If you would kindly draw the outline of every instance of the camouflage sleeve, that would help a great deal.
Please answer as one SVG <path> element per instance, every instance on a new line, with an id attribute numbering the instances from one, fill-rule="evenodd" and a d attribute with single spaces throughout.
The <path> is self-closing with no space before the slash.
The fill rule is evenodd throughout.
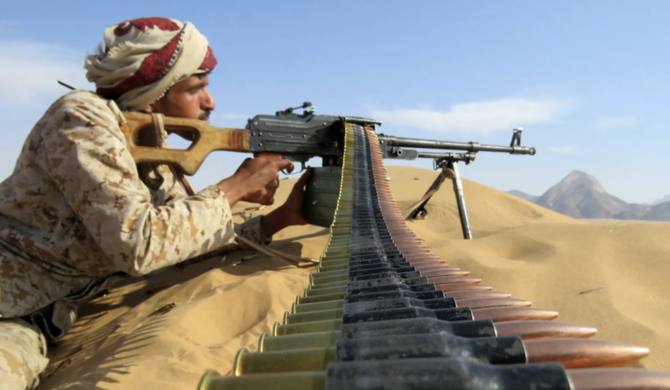
<path id="1" fill-rule="evenodd" d="M 136 166 L 125 144 L 125 139 L 118 126 L 118 120 L 102 99 L 76 99 L 76 93 L 65 96 L 75 102 L 65 102 L 55 114 L 57 126 L 49 129 L 44 134 L 43 145 L 48 152 L 46 169 L 87 229 L 89 233 L 120 271 L 139 276 L 177 263 L 197 255 L 217 249 L 232 242 L 234 230 L 230 208 L 225 196 L 217 186 L 211 186 L 193 196 L 175 201 L 163 206 L 153 206 L 148 188 L 139 179 Z"/>
<path id="2" fill-rule="evenodd" d="M 260 245 L 267 245 L 271 243 L 272 239 L 271 237 L 269 238 L 264 235 L 261 229 L 261 224 L 263 216 L 257 216 L 246 221 L 242 224 L 235 226 L 235 230 L 238 235 L 243 237 L 251 241 Z M 244 244 L 239 246 L 244 247 Z"/>
<path id="3" fill-rule="evenodd" d="M 262 215 L 250 219 L 241 224 L 236 224 L 234 229 L 237 235 L 245 238 L 260 245 L 269 245 L 272 241 L 272 237 L 266 237 L 261 230 L 261 225 L 263 217 Z M 188 197 L 187 193 L 181 185 L 175 185 L 170 187 L 168 194 L 168 198 L 172 199 L 171 202 L 178 200 L 184 199 Z M 240 243 L 238 243 L 240 247 L 245 248 L 247 247 Z"/>

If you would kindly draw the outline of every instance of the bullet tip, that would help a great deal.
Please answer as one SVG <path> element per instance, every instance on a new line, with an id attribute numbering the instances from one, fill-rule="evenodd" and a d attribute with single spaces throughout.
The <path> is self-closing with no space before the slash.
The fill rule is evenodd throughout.
<path id="1" fill-rule="evenodd" d="M 523 341 L 529 363 L 557 362 L 568 368 L 587 368 L 621 366 L 641 359 L 649 355 L 649 349 L 629 344 L 599 340 L 569 339 L 553 339 L 549 340 L 535 340 Z"/>
<path id="2" fill-rule="evenodd" d="M 475 319 L 490 319 L 495 322 L 519 321 L 526 320 L 552 320 L 558 317 L 558 312 L 550 310 L 525 307 L 497 307 L 493 308 L 476 309 L 472 311 Z"/>
<path id="3" fill-rule="evenodd" d="M 502 336 L 519 335 L 523 340 L 542 339 L 565 338 L 586 338 L 591 337 L 597 333 L 596 328 L 576 324 L 560 322 L 536 321 L 513 321 L 509 322 L 496 323 L 496 328 L 498 336 Z"/>
<path id="4" fill-rule="evenodd" d="M 472 309 L 476 309 L 494 307 L 508 307 L 512 306 L 521 307 L 527 307 L 531 306 L 532 302 L 524 300 L 519 299 L 507 298 L 474 298 L 470 299 L 466 299 L 458 300 L 458 307 L 469 307 Z"/>
<path id="5" fill-rule="evenodd" d="M 583 369 L 579 370 L 567 370 L 567 374 L 573 384 L 574 390 L 634 390 L 645 389 L 670 390 L 670 372 L 665 372 L 651 371 L 636 369 Z"/>

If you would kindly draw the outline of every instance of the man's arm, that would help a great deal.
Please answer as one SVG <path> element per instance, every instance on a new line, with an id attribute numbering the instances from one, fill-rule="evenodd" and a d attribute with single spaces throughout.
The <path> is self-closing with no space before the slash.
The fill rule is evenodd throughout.
<path id="1" fill-rule="evenodd" d="M 56 183 L 93 238 L 120 270 L 133 275 L 142 275 L 177 263 L 197 255 L 211 251 L 232 242 L 234 232 L 230 207 L 224 192 L 217 186 L 211 186 L 196 195 L 157 207 L 151 203 L 149 191 L 139 178 L 135 163 L 127 149 L 116 119 L 103 100 L 85 92 L 69 94 L 64 98 L 44 132 L 43 144 L 48 154 L 47 168 L 50 176 Z"/>
<path id="2" fill-rule="evenodd" d="M 266 245 L 270 243 L 274 234 L 287 227 L 297 225 L 303 225 L 308 224 L 302 213 L 302 208 L 304 188 L 311 174 L 311 169 L 308 169 L 295 184 L 285 203 L 268 214 L 264 216 L 257 216 L 246 221 L 242 224 L 236 226 L 236 233 L 240 236 L 257 244 L 262 245 Z M 243 248 L 245 245 L 240 244 Z"/>
<path id="3" fill-rule="evenodd" d="M 307 224 L 302 212 L 302 208 L 304 192 L 304 188 L 311 175 L 311 170 L 309 167 L 306 171 L 295 184 L 285 203 L 264 217 L 260 228 L 264 236 L 269 237 L 286 227 L 296 225 L 303 225 Z"/>

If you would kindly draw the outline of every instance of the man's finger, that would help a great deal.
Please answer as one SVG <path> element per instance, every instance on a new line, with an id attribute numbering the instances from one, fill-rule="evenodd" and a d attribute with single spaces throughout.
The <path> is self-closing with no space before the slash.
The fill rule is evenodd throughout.
<path id="1" fill-rule="evenodd" d="M 283 160 L 273 160 L 273 162 L 278 171 L 285 170 L 289 173 L 290 173 L 294 170 L 294 166 L 293 164 L 290 160 L 286 159 L 281 159 Z"/>

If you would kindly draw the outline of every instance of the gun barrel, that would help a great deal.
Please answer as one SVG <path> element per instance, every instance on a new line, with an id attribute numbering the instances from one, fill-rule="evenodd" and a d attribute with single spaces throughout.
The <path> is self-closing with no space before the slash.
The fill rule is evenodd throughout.
<path id="1" fill-rule="evenodd" d="M 419 139 L 389 136 L 380 134 L 378 137 L 381 144 L 389 147 L 393 146 L 400 147 L 409 147 L 429 149 L 438 149 L 459 150 L 473 152 L 483 151 L 490 152 L 496 152 L 514 154 L 525 154 L 534 155 L 537 150 L 533 147 L 496 145 L 482 144 L 475 142 L 459 142 Z"/>

